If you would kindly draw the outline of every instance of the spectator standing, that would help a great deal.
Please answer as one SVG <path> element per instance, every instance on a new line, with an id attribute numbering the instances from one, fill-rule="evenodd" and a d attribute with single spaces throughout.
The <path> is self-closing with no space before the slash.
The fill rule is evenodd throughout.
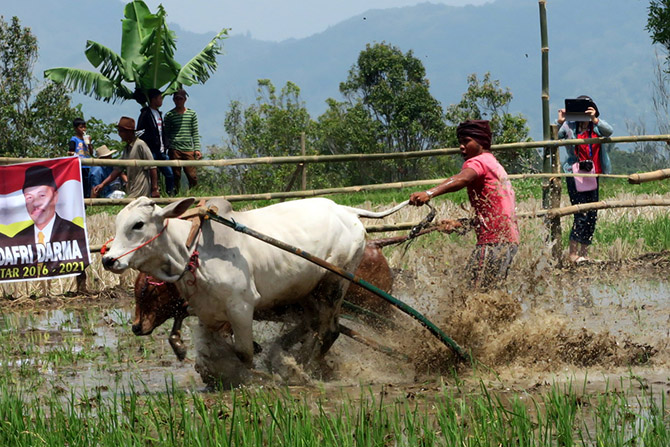
<path id="1" fill-rule="evenodd" d="M 73 156 L 75 155 L 82 159 L 91 158 L 92 148 L 90 137 L 86 133 L 87 128 L 86 121 L 82 118 L 77 118 L 73 120 L 73 126 L 75 134 L 69 141 L 68 150 L 68 155 Z M 85 198 L 89 198 L 91 193 L 90 172 L 90 167 L 82 165 L 81 169 L 82 185 L 83 193 Z"/>
<path id="2" fill-rule="evenodd" d="M 506 278 L 511 263 L 518 249 L 519 237 L 515 211 L 515 194 L 505 170 L 490 151 L 492 135 L 489 122 L 484 120 L 469 120 L 458 124 L 457 133 L 461 153 L 465 161 L 459 173 L 447 179 L 439 185 L 426 191 L 413 193 L 410 197 L 410 204 L 420 206 L 426 203 L 433 197 L 467 188 L 469 200 L 476 216 L 473 223 L 477 236 L 477 244 L 469 259 L 468 268 L 474 288 L 486 289 L 497 286 L 498 282 Z"/>
<path id="3" fill-rule="evenodd" d="M 173 100 L 176 107 L 165 114 L 165 128 L 169 149 L 170 158 L 177 160 L 198 160 L 202 158 L 200 147 L 200 139 L 198 127 L 198 121 L 196 112 L 184 106 L 188 96 L 187 92 L 183 89 L 180 89 L 173 94 Z M 194 188 L 197 184 L 197 177 L 196 168 L 192 166 L 184 167 L 183 169 L 188 181 L 189 188 Z M 178 193 L 181 181 L 181 167 L 177 166 L 172 168 L 174 176 L 175 188 Z"/>
<path id="4" fill-rule="evenodd" d="M 143 131 L 141 138 L 148 146 L 151 151 L 154 160 L 168 160 L 167 147 L 162 113 L 159 110 L 163 103 L 163 97 L 161 93 L 157 88 L 148 90 L 149 106 L 142 108 L 137 124 L 137 131 Z M 174 178 L 172 169 L 167 166 L 162 166 L 158 168 L 165 180 L 166 193 L 172 197 L 174 194 Z"/>
<path id="5" fill-rule="evenodd" d="M 157 180 L 156 166 L 133 166 L 125 168 L 125 172 L 127 176 L 126 192 L 128 198 L 136 198 L 142 196 L 159 197 L 159 192 Z M 154 160 L 151 151 L 145 142 L 135 135 L 135 122 L 133 118 L 123 116 L 120 120 L 117 127 L 119 135 L 126 144 L 121 159 Z M 102 190 L 124 172 L 124 168 L 114 167 L 110 175 L 99 184 L 93 188 L 93 192 L 97 197 Z"/>
<path id="6" fill-rule="evenodd" d="M 576 98 L 590 101 L 590 105 L 585 112 L 590 117 L 590 121 L 565 121 L 566 109 L 559 109 L 557 123 L 560 127 L 558 133 L 558 139 L 583 139 L 601 137 L 609 137 L 613 132 L 613 127 L 599 117 L 600 113 L 595 103 L 589 96 L 583 95 Z M 607 147 L 597 144 L 583 144 L 566 146 L 567 159 L 563 166 L 564 172 L 606 174 L 611 173 L 611 165 Z M 588 249 L 591 244 L 597 221 L 597 209 L 583 213 L 575 213 L 573 225 L 570 235 L 568 258 L 571 262 L 579 263 L 588 261 Z M 567 177 L 566 181 L 570 200 L 573 205 L 585 203 L 597 202 L 599 198 L 599 178 L 593 178 L 586 181 L 582 178 Z"/>

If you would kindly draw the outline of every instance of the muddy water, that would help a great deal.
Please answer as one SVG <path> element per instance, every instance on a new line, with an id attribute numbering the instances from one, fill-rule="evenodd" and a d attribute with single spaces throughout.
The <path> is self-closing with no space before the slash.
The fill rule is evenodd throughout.
<path id="1" fill-rule="evenodd" d="M 398 394 L 432 392 L 442 376 L 448 383 L 456 371 L 459 379 L 476 387 L 481 379 L 490 387 L 504 393 L 525 390 L 541 390 L 553 383 L 572 380 L 589 391 L 596 392 L 628 385 L 634 376 L 642 386 L 670 392 L 670 358 L 668 354 L 670 319 L 670 283 L 659 271 L 642 275 L 637 271 L 620 272 L 612 269 L 604 272 L 561 270 L 535 285 L 531 294 L 523 283 L 509 284 L 504 291 L 478 295 L 453 286 L 455 278 L 430 272 L 430 281 L 419 270 L 397 275 L 393 294 L 426 315 L 480 362 L 475 368 L 457 362 L 450 351 L 406 315 L 395 313 L 395 328 L 374 327 L 358 318 L 342 320 L 344 324 L 365 336 L 394 350 L 401 355 L 392 357 L 342 335 L 316 371 L 310 371 L 311 381 L 306 386 L 336 390 L 370 384 L 376 389 L 383 386 Z M 126 300 L 108 309 L 104 304 L 73 308 L 61 303 L 60 308 L 36 312 L 4 309 L 0 317 L 0 336 L 5 337 L 4 343 L 19 348 L 4 352 L 0 361 L 11 368 L 31 368 L 41 379 L 40 385 L 45 393 L 54 387 L 64 390 L 98 389 L 102 391 L 133 387 L 139 391 L 156 392 L 164 390 L 167 381 L 181 388 L 205 389 L 193 366 L 193 349 L 189 350 L 185 363 L 177 361 L 167 341 L 169 325 L 157 329 L 150 337 L 136 337 L 130 332 L 131 302 Z M 261 345 L 276 334 L 280 327 L 269 323 L 258 323 L 255 336 Z M 191 346 L 191 331 L 187 323 L 183 332 L 187 346 Z M 256 366 L 260 370 L 264 369 L 262 353 Z"/>

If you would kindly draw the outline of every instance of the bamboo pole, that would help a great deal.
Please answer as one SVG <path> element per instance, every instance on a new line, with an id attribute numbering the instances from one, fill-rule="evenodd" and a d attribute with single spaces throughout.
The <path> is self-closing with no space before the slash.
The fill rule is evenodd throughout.
<path id="1" fill-rule="evenodd" d="M 300 164 L 301 168 L 301 190 L 303 191 L 307 189 L 306 165 L 304 162 Z M 305 132 L 301 132 L 300 145 L 301 143 L 301 155 L 304 157 L 306 154 L 306 149 Z"/>
<path id="2" fill-rule="evenodd" d="M 561 244 L 562 236 L 562 232 L 560 218 L 553 218 L 548 220 L 550 239 L 552 243 L 552 256 L 559 267 L 561 266 L 563 257 Z M 550 196 L 549 200 L 550 204 L 550 208 L 556 208 L 560 207 L 561 201 L 561 184 L 560 177 L 555 176 L 549 180 L 550 186 Z M 555 175 L 560 173 L 560 164 L 559 147 L 550 148 L 552 165 L 552 171 Z M 558 125 L 551 125 L 551 138 L 556 140 L 558 132 Z"/>
<path id="3" fill-rule="evenodd" d="M 608 201 L 602 201 L 576 205 L 559 208 L 537 210 L 533 212 L 518 213 L 516 218 L 538 218 L 543 217 L 554 218 L 558 218 L 573 214 L 594 210 L 606 209 L 627 208 L 657 206 L 670 206 L 670 199 L 629 199 L 631 200 Z M 374 233 L 400 231 L 410 230 L 421 222 L 416 222 L 403 222 L 391 224 L 387 224 L 369 225 L 365 226 L 367 233 Z M 93 253 L 100 252 L 101 245 L 92 246 L 91 245 L 89 250 Z"/>
<path id="4" fill-rule="evenodd" d="M 643 173 L 639 173 L 631 174 L 628 179 L 630 184 L 639 184 L 651 181 L 662 180 L 670 177 L 670 169 L 664 169 L 660 170 Z"/>
<path id="5" fill-rule="evenodd" d="M 323 163 L 357 161 L 365 161 L 418 158 L 460 154 L 460 148 L 442 148 L 430 150 L 390 153 L 360 154 L 332 155 L 317 155 L 270 157 L 244 158 L 221 160 L 136 160 L 106 159 L 82 159 L 82 166 L 103 166 L 136 167 L 156 166 L 187 167 L 204 167 L 208 166 L 217 167 L 244 165 L 290 164 L 307 163 Z M 492 151 L 553 147 L 559 147 L 569 145 L 595 143 L 628 143 L 650 141 L 670 141 L 670 134 L 665 135 L 655 135 L 604 137 L 583 139 L 532 141 L 500 144 L 491 146 Z M 43 158 L 30 158 L 0 157 L 0 165 L 20 163 L 45 160 Z"/>
<path id="6" fill-rule="evenodd" d="M 354 193 L 368 191 L 409 188 L 441 184 L 445 178 L 414 181 L 363 185 L 302 191 L 275 192 L 254 194 L 219 196 L 202 196 L 196 199 L 201 200 L 209 200 L 215 198 L 223 198 L 231 202 L 237 202 L 263 200 L 271 200 L 293 198 L 307 198 L 335 194 Z M 515 174 L 508 176 L 512 180 L 534 178 L 571 177 L 595 177 L 608 178 L 629 179 L 629 175 L 565 173 L 556 174 L 550 173 L 537 173 L 535 174 Z M 135 200 L 131 198 L 115 199 L 97 198 L 93 199 L 85 199 L 84 203 L 88 206 L 124 206 Z M 165 205 L 182 199 L 180 198 L 164 197 L 151 199 L 157 204 Z"/>
<path id="7" fill-rule="evenodd" d="M 549 76 L 548 53 L 549 53 L 548 40 L 546 10 L 546 0 L 539 0 L 540 27 L 541 37 L 541 47 L 542 91 L 541 95 L 542 109 L 543 136 L 544 140 L 551 140 L 550 128 L 549 107 Z M 550 148 L 546 147 L 543 150 L 543 172 L 547 173 L 552 171 L 551 154 Z M 543 182 L 543 198 L 542 202 L 544 208 L 550 208 L 550 182 Z"/>
<path id="8" fill-rule="evenodd" d="M 554 217 L 562 217 L 568 215 L 594 210 L 620 208 L 646 207 L 649 206 L 670 206 L 670 199 L 629 199 L 631 200 L 609 201 L 603 201 L 581 204 L 555 209 L 545 210 L 547 211 L 546 215 L 551 218 Z"/>

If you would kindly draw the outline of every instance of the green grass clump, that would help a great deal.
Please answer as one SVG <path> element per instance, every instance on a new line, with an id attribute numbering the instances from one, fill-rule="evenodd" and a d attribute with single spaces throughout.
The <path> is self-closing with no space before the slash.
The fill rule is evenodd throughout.
<path id="1" fill-rule="evenodd" d="M 670 250 L 670 216 L 666 215 L 660 215 L 649 218 L 640 216 L 631 220 L 625 216 L 619 218 L 615 220 L 598 219 L 592 243 L 602 246 L 609 246 L 618 240 L 629 246 L 636 246 L 641 251 L 657 252 L 665 250 Z M 562 241 L 564 246 L 568 246 L 570 231 L 570 226 L 562 234 Z M 568 218 L 570 223 L 573 218 Z"/>
<path id="2" fill-rule="evenodd" d="M 609 392 L 578 395 L 570 384 L 552 386 L 545 394 L 511 393 L 495 393 L 485 387 L 468 392 L 443 386 L 441 391 L 385 397 L 386 389 L 377 394 L 364 387 L 358 397 L 303 394 L 295 395 L 288 389 L 244 389 L 208 394 L 180 390 L 167 380 L 164 392 L 152 394 L 131 388 L 104 393 L 99 390 L 37 396 L 26 391 L 18 393 L 3 379 L 0 384 L 0 445 L 25 446 L 45 445 L 98 446 L 168 445 L 173 446 L 345 446 L 574 446 L 605 445 L 609 447 L 640 445 L 647 447 L 666 446 L 670 443 L 669 421 L 664 394 L 655 395 L 651 390 Z"/>

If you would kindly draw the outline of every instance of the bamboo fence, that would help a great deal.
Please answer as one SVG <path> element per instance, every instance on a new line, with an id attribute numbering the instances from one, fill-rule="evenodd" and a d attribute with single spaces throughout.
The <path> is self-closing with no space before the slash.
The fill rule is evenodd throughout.
<path id="1" fill-rule="evenodd" d="M 82 165 L 87 166 L 119 166 L 132 167 L 163 166 L 182 167 L 187 166 L 204 167 L 208 166 L 217 167 L 244 165 L 259 165 L 313 163 L 322 163 L 403 159 L 428 157 L 460 154 L 460 148 L 443 148 L 430 150 L 386 153 L 362 154 L 294 156 L 246 158 L 213 160 L 195 160 L 191 161 L 177 160 L 152 160 L 90 159 L 82 159 Z M 649 141 L 670 141 L 670 135 L 650 135 L 591 138 L 587 139 L 552 140 L 521 142 L 492 145 L 491 151 L 532 149 L 590 143 L 629 143 Z M 30 158 L 0 157 L 0 165 L 42 160 L 42 158 Z"/>
<path id="2" fill-rule="evenodd" d="M 305 198 L 336 194 L 353 193 L 371 191 L 408 188 L 437 185 L 445 180 L 444 178 L 402 182 L 396 182 L 376 184 L 360 185 L 346 187 L 318 189 L 301 191 L 290 191 L 220 196 L 204 196 L 195 198 L 199 200 L 209 200 L 215 198 L 223 198 L 231 202 L 238 202 L 262 200 L 271 200 L 295 198 Z M 535 178 L 580 177 L 594 177 L 627 179 L 632 183 L 629 175 L 602 174 L 540 173 L 533 174 L 515 174 L 508 176 L 512 180 Z M 97 198 L 95 199 L 85 199 L 85 205 L 90 206 L 124 206 L 135 200 L 130 198 L 118 199 L 111 199 Z M 165 205 L 182 199 L 166 197 L 153 199 L 157 204 Z"/>
<path id="3" fill-rule="evenodd" d="M 104 166 L 224 166 L 270 164 L 296 164 L 338 162 L 358 160 L 378 160 L 412 158 L 456 154 L 461 152 L 458 148 L 446 148 L 425 151 L 394 153 L 306 156 L 248 158 L 242 159 L 186 161 L 178 160 L 164 161 L 89 159 L 82 160 L 82 165 L 93 166 L 99 165 Z M 224 198 L 231 202 L 313 197 L 332 194 L 407 188 L 440 184 L 445 178 L 413 181 L 363 185 L 336 188 L 238 195 L 197 197 L 200 199 Z M 550 140 L 492 145 L 491 150 L 505 150 L 556 147 L 568 145 L 588 143 L 623 143 L 647 141 L 670 141 L 670 135 L 644 135 L 601 138 L 562 140 Z M 593 209 L 652 206 L 670 206 L 670 201 L 658 199 L 641 199 L 622 201 L 605 201 L 560 208 L 545 209 L 529 214 L 520 214 L 519 217 L 536 217 L 559 218 L 563 216 Z M 509 175 L 510 179 L 546 178 L 556 180 L 561 177 L 596 177 L 626 179 L 633 184 L 670 178 L 670 168 L 657 171 L 627 175 L 558 173 L 559 172 L 519 174 Z M 408 230 L 419 222 L 406 222 L 389 225 L 373 225 L 366 227 L 369 232 L 380 232 Z M 135 199 L 84 199 L 87 206 L 122 206 L 130 203 Z M 0 165 L 40 160 L 33 158 L 18 158 L 0 157 Z M 156 204 L 168 204 L 181 199 L 177 198 L 154 198 Z M 90 251 L 99 251 L 100 247 L 93 246 Z"/>
<path id="4" fill-rule="evenodd" d="M 670 199 L 631 199 L 627 200 L 608 200 L 543 210 L 539 210 L 532 212 L 518 213 L 517 218 L 538 218 L 542 217 L 551 218 L 558 218 L 573 214 L 594 210 L 624 208 L 640 207 L 659 206 L 670 206 Z M 391 224 L 368 225 L 364 227 L 368 233 L 374 233 L 400 231 L 404 231 L 412 229 L 421 222 L 403 222 Z M 101 247 L 100 245 L 90 247 L 90 252 L 99 252 Z"/>

